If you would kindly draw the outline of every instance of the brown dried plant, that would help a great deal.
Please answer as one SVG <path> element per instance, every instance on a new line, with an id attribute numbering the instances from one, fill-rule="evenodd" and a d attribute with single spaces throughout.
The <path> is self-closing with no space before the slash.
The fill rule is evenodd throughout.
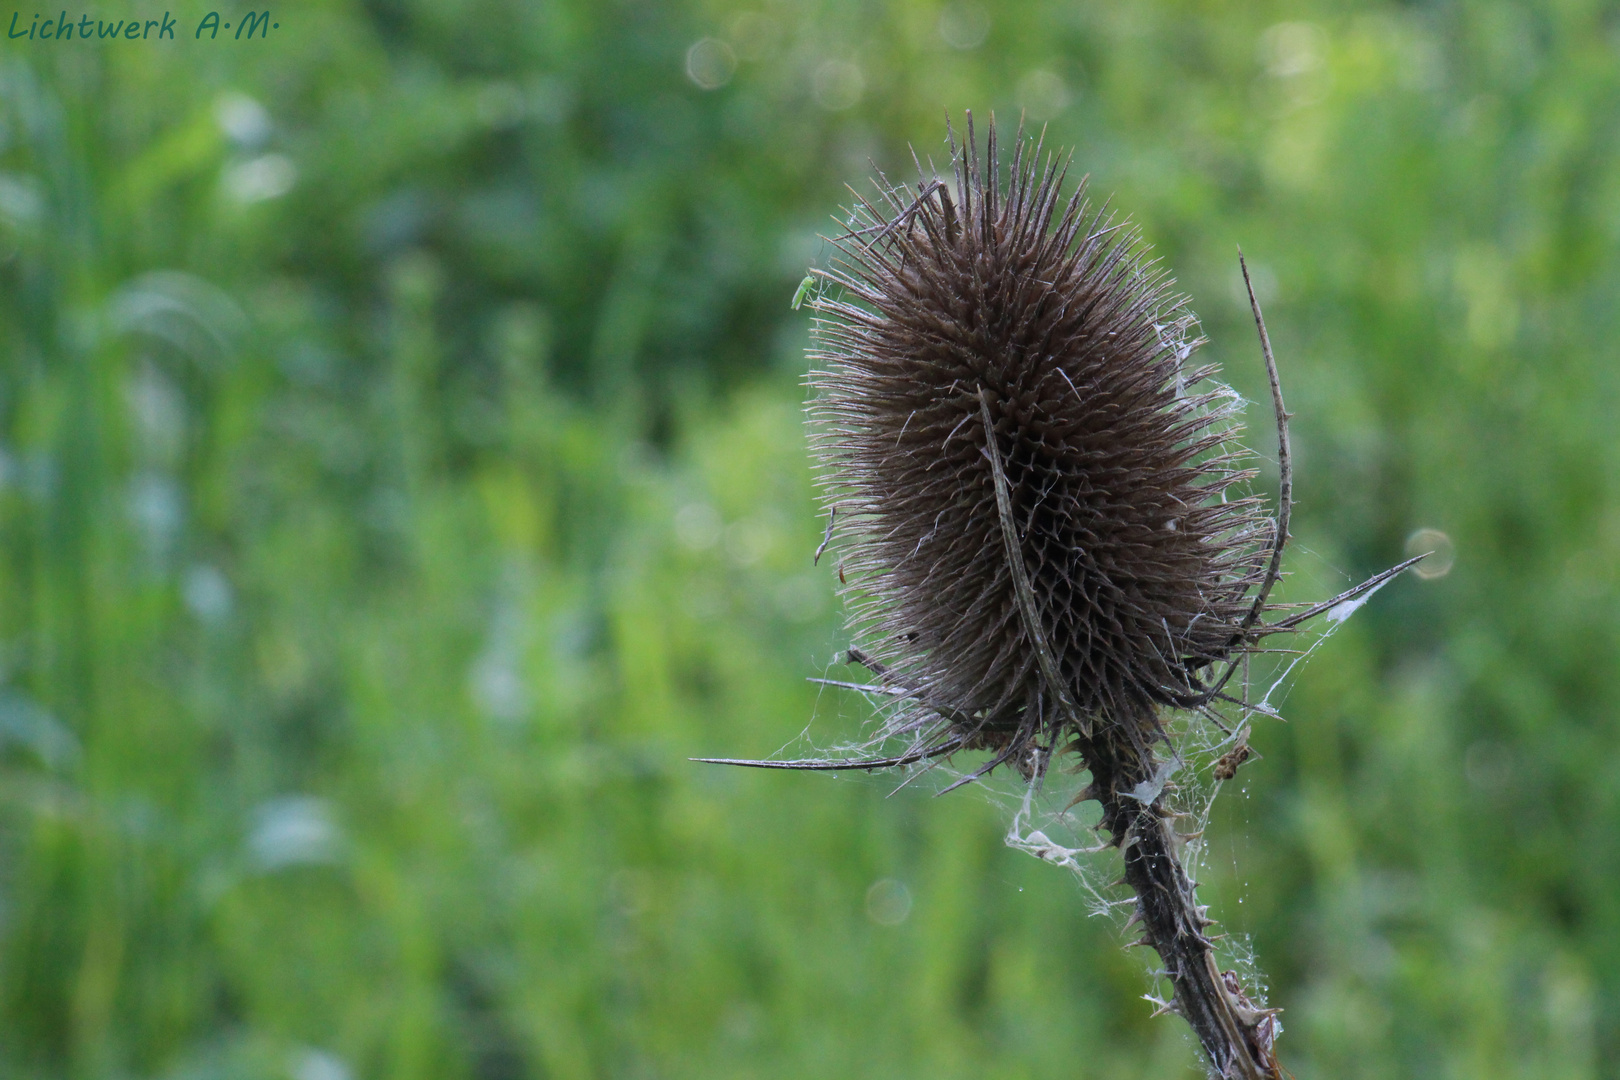
<path id="1" fill-rule="evenodd" d="M 848 652 L 877 682 L 849 685 L 884 696 L 890 707 L 874 745 L 900 737 L 908 746 L 900 755 L 826 761 L 727 761 L 770 768 L 900 768 L 978 750 L 989 756 L 951 788 L 1008 764 L 1037 784 L 1057 759 L 1073 754 L 1091 779 L 1074 801 L 1097 800 L 1109 844 L 1120 849 L 1145 943 L 1159 953 L 1175 993 L 1162 1007 L 1186 1018 L 1219 1077 L 1278 1078 L 1276 1010 L 1257 1007 L 1234 973 L 1219 970 L 1206 909 L 1198 904 L 1167 802 L 1167 763 L 1178 759 L 1164 716 L 1181 709 L 1213 720 L 1233 673 L 1267 636 L 1295 630 L 1316 615 L 1356 602 L 1412 563 L 1404 563 L 1329 601 L 1267 621 L 1288 535 L 1292 481 L 1287 416 L 1260 307 L 1248 290 L 1277 415 L 1281 485 L 1276 516 L 1245 492 L 1254 456 L 1240 445 L 1231 394 L 1213 384 L 1214 366 L 1189 368 L 1198 323 L 1133 226 L 1087 204 L 1083 182 L 1064 200 L 1065 164 L 1019 133 L 1003 187 L 993 121 L 980 156 L 970 114 L 965 140 L 950 136 L 953 183 L 921 176 L 915 189 L 878 177 L 878 201 L 858 200 L 846 230 L 831 239 L 841 256 L 833 268 L 815 271 L 834 295 L 817 298 L 811 426 L 830 523 L 845 540 L 841 572 L 856 642 Z M 1227 779 L 1248 754 L 1243 731 L 1214 770 Z"/>

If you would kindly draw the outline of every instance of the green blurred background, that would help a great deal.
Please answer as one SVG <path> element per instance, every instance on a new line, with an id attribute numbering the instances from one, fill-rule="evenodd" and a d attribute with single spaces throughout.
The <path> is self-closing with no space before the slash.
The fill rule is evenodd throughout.
<path id="1" fill-rule="evenodd" d="M 1213 824 L 1204 891 L 1233 934 L 1247 934 L 1284 1014 L 1283 1060 L 1301 1077 L 1620 1077 L 1620 640 L 1615 567 L 1620 556 L 1620 9 L 1587 2 L 1256 3 L 691 0 L 373 0 L 286 7 L 269 41 L 187 40 L 205 8 L 183 8 L 175 42 L 0 41 L 0 1075 L 14 1077 L 556 1080 L 759 1077 L 1193 1078 L 1201 1074 L 1179 1021 L 1147 1019 L 1145 968 L 1068 874 L 1004 847 L 1005 810 L 975 792 L 888 794 L 893 780 L 750 773 L 688 764 L 692 754 L 764 756 L 853 737 L 860 709 L 810 686 L 844 643 L 809 480 L 801 418 L 808 317 L 788 300 L 868 162 L 905 174 L 909 144 L 942 163 L 945 112 L 1029 116 L 1146 230 L 1203 316 L 1211 357 L 1252 401 L 1264 386 L 1235 271 L 1238 242 L 1254 262 L 1293 411 L 1299 481 L 1290 596 L 1323 597 L 1398 559 L 1415 529 L 1442 529 L 1456 548 L 1449 576 L 1396 581 L 1306 666 Z"/>

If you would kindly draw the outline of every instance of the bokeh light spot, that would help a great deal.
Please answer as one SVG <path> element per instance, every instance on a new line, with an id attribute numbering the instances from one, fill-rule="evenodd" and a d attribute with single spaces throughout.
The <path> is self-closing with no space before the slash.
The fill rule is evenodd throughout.
<path id="1" fill-rule="evenodd" d="M 912 899 L 909 889 L 900 881 L 890 878 L 877 880 L 868 890 L 866 897 L 866 912 L 871 921 L 884 926 L 894 926 L 903 923 L 909 916 L 912 906 Z"/>
<path id="2" fill-rule="evenodd" d="M 1422 528 L 1411 534 L 1405 544 L 1406 557 L 1410 558 L 1428 552 L 1433 553 L 1414 567 L 1413 572 L 1423 579 L 1434 579 L 1442 577 L 1449 573 L 1455 563 L 1455 548 L 1449 536 L 1440 530 L 1429 528 Z"/>
<path id="3" fill-rule="evenodd" d="M 1320 27 L 1308 22 L 1284 22 L 1273 25 L 1262 34 L 1259 45 L 1260 60 L 1270 75 L 1277 78 L 1290 78 L 1308 74 L 1322 66 L 1326 53 L 1326 35 Z"/>
<path id="4" fill-rule="evenodd" d="M 1038 69 L 1026 75 L 1020 82 L 1018 88 L 1018 101 L 1030 119 L 1040 122 L 1052 119 L 1064 111 L 1069 105 L 1071 98 L 1070 90 L 1061 76 L 1048 70 Z"/>
<path id="5" fill-rule="evenodd" d="M 736 70 L 736 57 L 731 47 L 724 42 L 713 38 L 703 38 L 693 44 L 687 51 L 686 68 L 688 76 L 700 88 L 706 90 L 716 90 L 728 84 Z"/>
<path id="6" fill-rule="evenodd" d="M 865 92 L 865 78 L 860 68 L 850 61 L 831 60 L 820 66 L 814 76 L 813 95 L 819 105 L 829 111 L 842 111 L 852 107 L 860 101 Z"/>
<path id="7" fill-rule="evenodd" d="M 950 3 L 944 8 L 939 19 L 938 30 L 941 37 L 951 47 L 961 50 L 972 50 L 982 45 L 988 36 L 991 25 L 990 15 L 984 7 L 975 3 Z"/>

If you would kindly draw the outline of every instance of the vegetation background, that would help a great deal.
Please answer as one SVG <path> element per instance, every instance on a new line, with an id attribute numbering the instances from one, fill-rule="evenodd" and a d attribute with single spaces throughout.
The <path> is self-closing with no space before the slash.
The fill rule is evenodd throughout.
<path id="1" fill-rule="evenodd" d="M 910 145 L 942 162 L 945 112 L 1028 116 L 1144 228 L 1202 314 L 1213 357 L 1251 400 L 1264 400 L 1252 330 L 1238 301 L 1235 244 L 1255 262 L 1295 419 L 1298 489 L 1291 595 L 1322 597 L 1398 559 L 1414 529 L 1443 529 L 1456 548 L 1450 575 L 1393 584 L 1305 667 L 1214 827 L 1205 891 L 1233 932 L 1248 935 L 1285 1015 L 1284 1059 L 1301 1078 L 1620 1077 L 1620 439 L 1620 9 L 1585 0 L 1304 3 L 904 0 L 371 0 L 286 6 L 269 41 L 0 42 L 0 1072 L 9 1077 L 341 1080 L 824 1077 L 1154 1078 L 1201 1075 L 1178 1023 L 1148 1020 L 1143 967 L 1065 874 L 1002 846 L 1005 815 L 971 790 L 937 800 L 881 781 L 728 771 L 688 764 L 691 754 L 770 755 L 842 739 L 860 722 L 852 704 L 813 692 L 842 640 L 800 428 L 808 316 L 788 299 L 869 161 L 904 174 Z"/>

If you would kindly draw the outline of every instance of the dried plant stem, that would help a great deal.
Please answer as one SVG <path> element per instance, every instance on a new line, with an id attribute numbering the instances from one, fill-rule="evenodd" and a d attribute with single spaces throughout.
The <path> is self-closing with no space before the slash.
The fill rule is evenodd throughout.
<path id="1" fill-rule="evenodd" d="M 1276 1030 L 1274 1012 L 1246 1005 L 1240 986 L 1222 977 L 1204 929 L 1213 924 L 1196 901 L 1195 886 L 1185 871 L 1161 792 L 1153 792 L 1146 803 L 1136 794 L 1156 776 L 1158 764 L 1150 750 L 1143 750 L 1106 732 L 1095 735 L 1071 704 L 1044 634 L 1041 618 L 1024 563 L 1007 480 L 997 447 L 988 391 L 980 390 L 980 405 L 1006 560 L 1025 630 L 1049 688 L 1077 727 L 1076 743 L 1094 781 L 1083 797 L 1096 799 L 1103 807 L 1102 823 L 1122 851 L 1126 884 L 1137 894 L 1137 917 L 1146 932 L 1138 943 L 1150 946 L 1159 954 L 1174 988 L 1173 1008 L 1189 1022 L 1219 1076 L 1233 1080 L 1280 1080 L 1281 1073 L 1272 1049 Z M 1274 386 L 1286 455 L 1286 414 L 1282 413 L 1269 346 L 1266 355 Z"/>
<path id="2" fill-rule="evenodd" d="M 1146 931 L 1140 942 L 1158 951 L 1174 987 L 1174 1009 L 1188 1021 L 1219 1076 L 1233 1080 L 1280 1080 L 1281 1073 L 1272 1049 L 1276 1031 L 1274 1012 L 1248 1006 L 1239 985 L 1222 977 L 1204 929 L 1213 924 L 1196 901 L 1195 886 L 1184 869 L 1161 790 L 1147 795 L 1138 785 L 1150 784 L 1158 768 L 1152 752 L 1108 732 L 1094 733 L 1071 703 L 1046 637 L 1026 568 L 1011 507 L 1011 494 L 996 442 L 989 392 L 982 387 L 979 394 L 986 455 L 991 469 L 1006 561 L 1026 633 L 1048 687 L 1077 729 L 1076 743 L 1094 781 L 1082 798 L 1094 798 L 1103 805 L 1102 823 L 1122 850 L 1126 882 L 1138 898 L 1137 917 Z M 1288 453 L 1286 419 L 1274 364 L 1261 322 L 1262 341 L 1277 409 L 1285 471 Z M 1279 523 L 1278 555 L 1286 535 L 1286 516 Z M 1264 588 L 1275 581 L 1278 561 L 1274 558 Z M 1286 471 L 1284 505 L 1289 495 Z"/>
<path id="3" fill-rule="evenodd" d="M 1272 396 L 1278 432 L 1279 504 L 1271 557 L 1264 582 L 1244 623 L 1245 630 L 1254 624 L 1263 610 L 1271 589 L 1279 578 L 1282 555 L 1288 541 L 1292 506 L 1292 479 L 1291 446 L 1288 424 L 1290 417 L 1283 400 L 1279 376 L 1263 315 L 1243 255 L 1239 249 L 1240 266 L 1258 335 Z"/>
<path id="4" fill-rule="evenodd" d="M 1160 796 L 1145 804 L 1132 793 L 1156 774 L 1157 762 L 1107 738 L 1080 742 L 1080 752 L 1094 778 L 1084 797 L 1097 799 L 1103 807 L 1102 823 L 1123 853 L 1125 883 L 1137 894 L 1136 920 L 1145 930 L 1140 942 L 1156 950 L 1174 987 L 1173 1002 L 1165 1005 L 1185 1018 L 1219 1076 L 1231 1080 L 1281 1080 L 1283 1074 L 1272 1049 L 1277 1029 L 1273 1010 L 1253 1008 L 1234 979 L 1222 975 L 1216 963 L 1213 944 L 1204 932 L 1212 923 L 1196 900 L 1195 888 L 1180 859 L 1180 845 Z"/>
<path id="5" fill-rule="evenodd" d="M 1221 975 L 1206 929 L 1213 924 L 1197 901 L 1195 887 L 1180 859 L 1180 845 L 1160 791 L 1145 792 L 1140 785 L 1150 784 L 1159 766 L 1151 751 L 1104 733 L 1097 736 L 1072 705 L 1048 643 L 1023 556 L 1008 483 L 996 439 L 990 392 L 981 386 L 979 403 L 1007 567 L 1026 633 L 1047 686 L 1077 730 L 1076 744 L 1094 780 L 1084 796 L 1102 803 L 1102 824 L 1122 851 L 1125 883 L 1137 894 L 1136 920 L 1145 931 L 1137 944 L 1151 946 L 1160 956 L 1174 988 L 1173 1002 L 1163 1006 L 1184 1016 L 1219 1076 L 1233 1080 L 1280 1080 L 1282 1074 L 1273 1050 L 1277 1028 L 1274 1011 L 1252 1007 L 1235 978 Z M 1281 553 L 1287 541 L 1292 486 L 1288 419 L 1266 327 L 1240 254 L 1240 261 L 1259 335 L 1277 420 L 1282 477 L 1281 506 L 1267 572 L 1242 628 L 1245 632 L 1255 623 L 1280 572 Z"/>
<path id="6" fill-rule="evenodd" d="M 1145 803 L 1134 794 L 1158 772 L 1153 756 L 1113 739 L 1078 739 L 1080 752 L 1094 779 L 1085 796 L 1101 802 L 1102 822 L 1122 851 L 1125 883 L 1135 892 L 1138 904 L 1135 920 L 1144 926 L 1140 944 L 1151 946 L 1161 958 L 1174 988 L 1173 1009 L 1187 1021 L 1219 1076 L 1233 1080 L 1281 1080 L 1282 1073 L 1273 1050 L 1277 1029 L 1274 1010 L 1253 1008 L 1235 979 L 1221 974 L 1206 929 L 1213 924 L 1196 900 L 1195 886 L 1180 859 L 1180 847 L 1160 791 Z M 1280 573 L 1281 555 L 1288 539 L 1292 494 L 1291 447 L 1280 382 L 1265 323 L 1240 251 L 1240 265 L 1259 337 L 1276 415 L 1281 486 L 1275 536 L 1266 575 L 1241 630 L 1247 631 L 1255 624 Z"/>

